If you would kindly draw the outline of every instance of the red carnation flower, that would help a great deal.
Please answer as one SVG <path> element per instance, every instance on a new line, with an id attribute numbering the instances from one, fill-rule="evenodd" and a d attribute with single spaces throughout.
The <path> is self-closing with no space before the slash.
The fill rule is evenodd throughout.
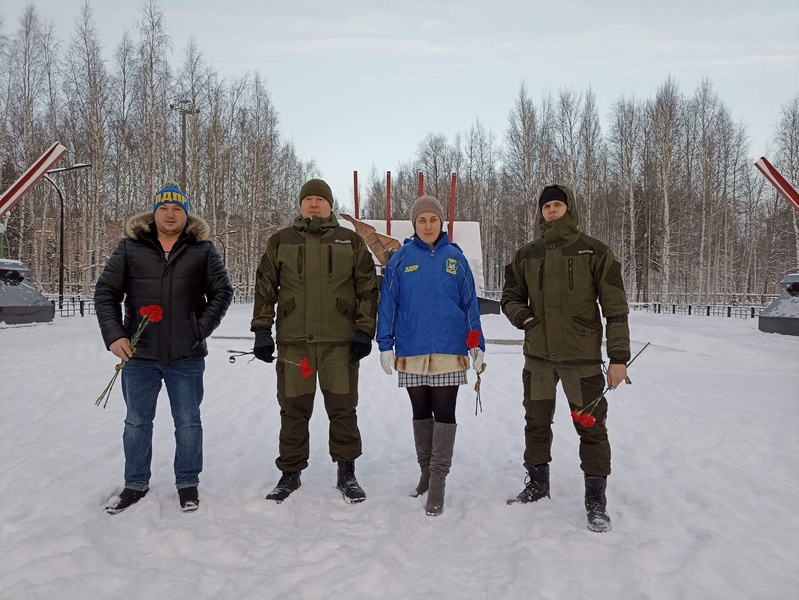
<path id="1" fill-rule="evenodd" d="M 314 372 L 314 370 L 311 365 L 309 359 L 305 358 L 302 359 L 297 363 L 282 357 L 277 357 L 277 360 L 286 364 L 290 364 L 298 367 L 300 371 L 300 376 L 305 379 L 306 379 L 312 376 Z"/>
<path id="2" fill-rule="evenodd" d="M 481 337 L 481 332 L 478 330 L 473 330 L 468 333 L 466 340 L 466 345 L 468 349 L 471 349 L 479 346 Z"/>
<path id="3" fill-rule="evenodd" d="M 156 305 L 150 305 L 144 306 L 139 311 L 141 315 L 148 318 L 150 322 L 155 323 L 160 322 L 163 318 L 163 310 L 160 306 Z"/>
<path id="4" fill-rule="evenodd" d="M 313 373 L 313 368 L 311 367 L 308 359 L 304 358 L 299 362 L 300 374 L 302 378 L 309 378 Z"/>
<path id="5" fill-rule="evenodd" d="M 579 423 L 583 426 L 587 428 L 593 427 L 596 423 L 596 419 L 593 415 L 587 414 L 582 414 L 579 419 Z"/>
<path id="6" fill-rule="evenodd" d="M 574 422 L 579 422 L 581 417 L 579 410 L 575 408 L 571 412 L 571 416 Z"/>

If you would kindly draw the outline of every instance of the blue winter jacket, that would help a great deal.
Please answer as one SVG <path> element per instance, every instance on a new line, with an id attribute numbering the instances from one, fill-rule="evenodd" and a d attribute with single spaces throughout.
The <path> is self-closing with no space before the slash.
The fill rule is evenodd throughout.
<path id="1" fill-rule="evenodd" d="M 377 339 L 380 351 L 394 350 L 396 356 L 403 357 L 436 354 L 467 355 L 466 339 L 469 331 L 476 330 L 480 332 L 480 349 L 485 349 L 473 276 L 467 261 L 459 247 L 449 241 L 448 235 L 444 233 L 432 249 L 416 237 L 405 240 L 404 244 L 390 259 L 385 269 L 378 310 Z"/>

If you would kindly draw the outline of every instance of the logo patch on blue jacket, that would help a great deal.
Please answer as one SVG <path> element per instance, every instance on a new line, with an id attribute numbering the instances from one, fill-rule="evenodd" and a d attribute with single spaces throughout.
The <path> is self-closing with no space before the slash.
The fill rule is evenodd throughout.
<path id="1" fill-rule="evenodd" d="M 457 275 L 457 269 L 458 263 L 456 259 L 451 258 L 446 260 L 446 272 L 450 274 Z"/>

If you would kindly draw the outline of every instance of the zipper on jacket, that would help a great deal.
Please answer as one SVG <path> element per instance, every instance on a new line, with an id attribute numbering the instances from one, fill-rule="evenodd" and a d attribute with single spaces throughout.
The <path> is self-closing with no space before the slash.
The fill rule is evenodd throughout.
<path id="1" fill-rule="evenodd" d="M 435 349 L 435 343 L 437 335 L 435 324 L 435 302 L 436 298 L 435 294 L 432 294 L 431 317 L 431 338 L 433 342 L 430 349 Z M 433 274 L 435 270 L 435 248 L 432 248 L 429 255 L 430 261 L 429 276 L 429 290 L 435 290 Z"/>
<path id="2" fill-rule="evenodd" d="M 569 286 L 569 290 L 573 290 L 574 285 L 573 272 L 573 258 L 569 258 L 568 264 Z"/>
<path id="3" fill-rule="evenodd" d="M 543 259 L 540 265 L 539 270 L 538 287 L 539 291 L 543 291 L 544 269 L 544 262 Z"/>
<path id="4" fill-rule="evenodd" d="M 169 331 L 170 341 L 173 339 L 173 332 L 174 320 L 171 313 L 171 300 L 173 297 L 173 272 L 169 274 L 169 296 L 170 302 L 168 312 L 170 328 L 169 326 L 170 333 Z M 163 346 L 165 348 L 166 356 L 166 364 L 171 364 L 171 344 L 164 343 Z M 163 336 L 160 336 L 162 340 L 163 340 Z"/>
<path id="5" fill-rule="evenodd" d="M 302 284 L 303 280 L 303 254 L 304 246 L 299 246 L 298 255 L 297 269 L 299 278 L 299 283 Z"/>
<path id="6" fill-rule="evenodd" d="M 331 283 L 332 281 L 333 261 L 332 244 L 328 244 L 328 282 Z"/>

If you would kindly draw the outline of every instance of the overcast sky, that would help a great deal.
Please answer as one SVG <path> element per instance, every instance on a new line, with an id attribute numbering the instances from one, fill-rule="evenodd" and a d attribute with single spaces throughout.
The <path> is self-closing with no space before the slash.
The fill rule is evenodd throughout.
<path id="1" fill-rule="evenodd" d="M 215 0 L 161 0 L 173 46 L 171 64 L 178 68 L 187 40 L 193 35 L 206 60 L 223 76 L 233 78 L 256 70 L 264 76 L 280 117 L 282 134 L 293 140 L 302 158 L 314 158 L 341 203 L 350 203 L 353 170 L 358 170 L 363 184 L 373 164 L 382 173 L 414 157 L 417 145 L 430 132 L 444 133 L 451 140 L 457 132 L 466 130 L 478 119 L 502 139 L 518 87 L 524 81 L 534 99 L 567 86 L 582 92 L 590 86 L 596 93 L 605 133 L 609 106 L 621 95 L 649 99 L 670 74 L 685 93 L 692 93 L 703 77 L 708 77 L 736 120 L 747 125 L 754 159 L 767 152 L 782 105 L 799 91 L 799 4 L 798 0 L 652 1 L 475 1 L 429 0 L 425 1 Z M 142 2 L 93 0 L 91 4 L 107 58 L 127 28 L 133 35 Z M 68 40 L 82 5 L 80 0 L 37 0 L 33 2 L 42 15 L 54 21 L 60 38 Z M 25 5 L 21 0 L 0 0 L 4 34 L 12 36 Z"/>

